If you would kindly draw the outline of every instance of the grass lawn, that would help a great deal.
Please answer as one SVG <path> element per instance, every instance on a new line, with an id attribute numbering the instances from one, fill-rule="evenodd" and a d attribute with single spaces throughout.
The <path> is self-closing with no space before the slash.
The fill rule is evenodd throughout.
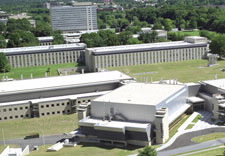
<path id="1" fill-rule="evenodd" d="M 204 142 L 212 140 L 221 139 L 219 138 L 224 138 L 225 136 L 225 132 L 223 133 L 224 132 L 220 132 L 216 133 L 213 133 L 209 134 L 196 137 L 192 138 L 191 141 L 198 143 Z"/>
<path id="2" fill-rule="evenodd" d="M 170 127 L 169 136 L 170 138 L 174 136 L 176 133 L 179 127 L 189 118 L 191 114 L 186 114 L 188 115 L 182 116 L 182 119 L 178 121 L 180 122 L 177 122 L 171 129 Z"/>
<path id="3" fill-rule="evenodd" d="M 225 61 L 218 61 L 218 65 L 210 67 L 207 67 L 207 60 L 189 60 L 191 61 L 174 62 L 166 63 L 162 63 L 146 65 L 127 66 L 121 67 L 112 67 L 107 69 L 112 70 L 118 70 L 123 72 L 131 76 L 136 78 L 138 81 L 142 81 L 142 82 L 147 80 L 149 82 L 154 81 L 158 81 L 162 79 L 166 80 L 167 79 L 178 79 L 178 81 L 183 82 L 197 82 L 202 80 L 206 80 L 215 79 L 215 75 L 217 74 L 217 78 L 225 78 L 225 73 L 220 70 L 221 69 L 225 66 Z"/>
<path id="4" fill-rule="evenodd" d="M 185 130 L 192 129 L 195 124 L 189 124 L 185 129 Z"/>
<path id="5" fill-rule="evenodd" d="M 61 150 L 57 152 L 46 152 L 47 148 L 51 146 L 41 146 L 38 151 L 34 151 L 28 156 L 73 156 L 71 155 L 78 156 L 117 156 L 126 156 L 130 154 L 134 154 L 139 152 L 137 151 L 142 148 L 134 149 L 125 149 L 112 147 L 104 146 L 96 146 L 96 144 L 82 144 L 84 145 L 79 145 L 75 147 L 72 147 L 64 148 Z"/>
<path id="6" fill-rule="evenodd" d="M 191 156 L 220 156 L 221 155 L 222 156 L 224 149 L 224 147 L 222 147 L 220 148 L 207 151 L 194 154 L 189 155 Z"/>
<path id="7" fill-rule="evenodd" d="M 62 133 L 71 131 L 77 128 L 78 128 L 78 119 L 77 114 L 73 114 L 69 115 L 62 115 L 48 116 L 39 118 L 25 119 L 17 120 L 5 121 L 1 121 L 0 124 L 0 130 L 2 131 L 3 128 L 5 139 L 16 138 L 22 138 L 32 133 L 38 133 L 41 135 L 47 135 L 62 134 Z M 0 135 L 0 140 L 4 140 L 1 132 Z"/>
<path id="8" fill-rule="evenodd" d="M 185 153 L 181 153 L 177 155 L 173 155 L 175 156 L 184 155 L 182 154 L 187 154 L 189 156 L 220 156 L 220 155 L 222 156 L 223 152 L 225 147 L 223 146 L 213 146 L 215 147 L 206 148 L 199 150 L 197 150 Z M 193 152 L 198 152 L 195 154 L 190 154 Z"/>
<path id="9" fill-rule="evenodd" d="M 193 121 L 191 122 L 196 123 L 203 117 L 201 115 L 197 115 Z"/>
<path id="10" fill-rule="evenodd" d="M 186 37 L 186 35 L 189 36 L 200 36 L 200 35 L 199 31 L 181 31 L 180 33 L 185 35 Z"/>
<path id="11" fill-rule="evenodd" d="M 68 63 L 66 64 L 58 64 L 42 66 L 27 67 L 19 68 L 12 68 L 10 72 L 6 73 L 6 75 L 10 78 L 17 79 L 21 79 L 21 74 L 23 74 L 23 78 L 26 79 L 26 78 L 30 78 L 31 72 L 33 76 L 33 78 L 44 77 L 45 77 L 45 73 L 49 67 L 50 69 L 50 76 L 54 76 L 58 75 L 57 69 L 60 68 L 74 67 L 77 66 L 77 63 Z M 2 79 L 4 75 L 4 73 L 0 73 L 0 79 Z"/>

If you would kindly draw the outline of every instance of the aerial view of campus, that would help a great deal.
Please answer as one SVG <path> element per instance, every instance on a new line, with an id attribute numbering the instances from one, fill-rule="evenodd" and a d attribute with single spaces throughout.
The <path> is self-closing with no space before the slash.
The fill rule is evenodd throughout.
<path id="1" fill-rule="evenodd" d="M 225 0 L 75 0 L 0 0 L 0 156 L 144 156 L 225 156 Z"/>

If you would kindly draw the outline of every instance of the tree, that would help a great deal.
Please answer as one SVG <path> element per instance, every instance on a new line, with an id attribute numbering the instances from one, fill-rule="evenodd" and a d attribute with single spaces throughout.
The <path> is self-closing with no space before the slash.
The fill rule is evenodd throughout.
<path id="1" fill-rule="evenodd" d="M 145 43 L 152 43 L 157 41 L 158 39 L 158 33 L 155 31 L 150 32 L 152 33 L 144 33 L 140 34 L 139 39 L 138 37 L 139 40 L 144 42 Z"/>
<path id="2" fill-rule="evenodd" d="M 6 72 L 10 71 L 10 65 L 8 60 L 4 53 L 0 52 L 0 72 Z"/>
<path id="3" fill-rule="evenodd" d="M 128 44 L 128 41 L 131 37 L 132 39 L 132 33 L 128 31 L 123 31 L 125 32 L 121 32 L 119 35 L 119 40 L 121 45 L 125 45 Z"/>
<path id="4" fill-rule="evenodd" d="M 0 22 L 0 34 L 4 34 L 6 31 L 6 25 L 2 22 Z"/>
<path id="5" fill-rule="evenodd" d="M 64 44 L 64 40 L 63 36 L 62 36 L 60 31 L 57 31 L 53 32 L 53 35 L 54 39 L 53 44 Z"/>
<path id="6" fill-rule="evenodd" d="M 175 27 L 172 20 L 170 19 L 166 19 L 163 21 L 164 29 L 167 31 L 171 31 L 173 27 L 174 28 Z"/>
<path id="7" fill-rule="evenodd" d="M 225 56 L 225 35 L 219 35 L 213 39 L 209 47 L 212 53 L 217 54 L 221 57 L 224 56 Z"/>
<path id="8" fill-rule="evenodd" d="M 0 35 L 0 48 L 6 48 L 6 44 L 7 46 L 4 36 Z"/>
<path id="9" fill-rule="evenodd" d="M 38 40 L 34 35 L 34 34 L 28 31 L 27 31 L 18 30 L 13 32 L 9 35 L 8 39 L 9 37 L 8 45 L 6 46 L 10 48 L 15 47 L 20 47 L 35 46 L 39 45 L 39 41 Z"/>
<path id="10" fill-rule="evenodd" d="M 138 156 L 157 156 L 157 152 L 156 151 L 153 147 L 149 146 L 147 146 L 142 150 L 140 150 Z"/>

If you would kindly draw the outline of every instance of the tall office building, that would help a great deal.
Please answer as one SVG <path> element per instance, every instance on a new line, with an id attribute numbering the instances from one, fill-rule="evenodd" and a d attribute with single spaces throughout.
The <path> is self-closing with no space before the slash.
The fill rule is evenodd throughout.
<path id="1" fill-rule="evenodd" d="M 60 6 L 52 7 L 51 10 L 51 18 L 53 30 L 60 30 L 64 32 L 74 32 L 84 30 L 97 30 L 97 13 L 96 11 L 97 7 L 93 5 L 88 5 L 90 6 Z"/>

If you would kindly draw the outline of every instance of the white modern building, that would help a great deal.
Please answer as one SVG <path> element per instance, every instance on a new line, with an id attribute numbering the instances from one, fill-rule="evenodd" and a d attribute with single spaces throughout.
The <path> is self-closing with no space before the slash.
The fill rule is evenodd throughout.
<path id="1" fill-rule="evenodd" d="M 207 45 L 208 45 L 207 38 L 201 37 L 191 36 L 193 37 L 186 37 L 184 41 L 168 42 L 155 43 L 145 44 L 130 45 L 116 46 L 107 47 L 91 48 L 86 48 L 85 59 L 86 65 L 89 71 L 96 71 L 107 68 L 111 67 L 124 66 L 129 66 L 143 64 L 148 64 L 168 62 L 174 62 L 187 60 L 202 59 L 208 50 Z"/>
<path id="2" fill-rule="evenodd" d="M 6 120 L 28 118 L 33 117 L 37 117 L 60 114 L 68 114 L 77 112 L 80 105 L 88 105 L 92 99 L 104 94 L 129 82 L 129 81 L 133 81 L 133 78 L 120 72 L 116 71 L 109 72 L 102 72 L 85 74 L 44 78 L 21 80 L 16 81 L 0 82 L 0 121 Z"/>
<path id="3" fill-rule="evenodd" d="M 39 66 L 44 65 L 55 64 L 59 64 L 77 62 L 81 62 L 83 63 L 85 59 L 84 56 L 86 45 L 82 43 L 78 43 L 74 44 L 70 44 L 52 45 L 40 46 L 28 47 L 10 48 L 0 49 L 0 52 L 4 52 L 7 57 L 11 66 L 16 68 L 19 67 Z"/>
<path id="4" fill-rule="evenodd" d="M 188 93 L 188 88 L 186 85 L 172 84 L 165 84 L 129 83 L 109 93 L 97 98 L 91 102 L 91 115 L 79 121 L 79 123 L 82 134 L 89 136 L 95 136 L 98 141 L 114 144 L 125 144 L 123 145 L 131 144 L 144 146 L 155 142 L 158 143 L 164 143 L 169 137 L 169 125 L 172 123 L 191 107 L 191 104 L 187 103 Z"/>
<path id="5" fill-rule="evenodd" d="M 51 15 L 52 26 L 53 30 L 60 30 L 64 32 L 75 32 L 83 30 L 96 30 L 98 29 L 97 20 L 97 10 L 96 12 L 97 6 L 93 5 L 89 5 L 91 6 L 61 6 L 51 7 L 50 11 Z"/>

